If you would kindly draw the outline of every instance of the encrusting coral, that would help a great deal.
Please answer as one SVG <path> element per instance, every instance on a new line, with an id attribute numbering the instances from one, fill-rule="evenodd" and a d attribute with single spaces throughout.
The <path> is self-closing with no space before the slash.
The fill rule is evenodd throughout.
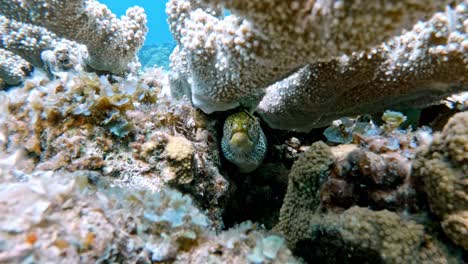
<path id="1" fill-rule="evenodd" d="M 423 188 L 426 194 L 432 212 L 440 218 L 442 227 L 445 233 L 457 244 L 468 250 L 468 111 L 457 114 L 451 118 L 440 134 L 436 134 L 432 143 L 420 151 L 417 156 L 412 168 L 413 176 L 418 178 L 424 183 Z"/>
<path id="2" fill-rule="evenodd" d="M 267 86 L 290 75 L 290 77 L 266 90 L 269 94 L 260 106 L 262 116 L 274 127 L 305 130 L 325 124 L 343 115 L 365 110 L 383 110 L 391 102 L 399 103 L 412 100 L 421 92 L 430 91 L 429 96 L 417 99 L 422 104 L 440 99 L 456 90 L 466 89 L 466 31 L 465 27 L 466 7 L 463 3 L 453 9 L 449 7 L 446 15 L 439 13 L 425 23 L 418 23 L 414 29 L 375 48 L 364 51 L 395 35 L 403 28 L 409 29 L 413 23 L 444 7 L 445 1 L 402 1 L 395 3 L 324 1 L 213 1 L 172 1 L 167 4 L 170 28 L 178 43 L 172 57 L 172 81 L 174 89 L 185 92 L 192 97 L 193 104 L 208 113 L 233 108 L 240 104 L 253 109 L 262 97 Z M 233 14 L 223 17 L 219 11 L 223 7 Z M 428 77 L 428 83 L 441 83 L 437 88 L 425 85 L 424 80 Z M 435 60 L 451 63 L 431 63 Z M 304 66 L 298 73 L 291 74 Z M 359 98 L 358 108 L 354 107 Z"/>
<path id="3" fill-rule="evenodd" d="M 53 1 L 49 0 L 30 0 L 26 1 L 12 0 L 2 0 L 0 4 L 0 10 L 1 36 L 0 47 L 16 52 L 36 66 L 42 65 L 39 61 L 41 52 L 53 47 L 58 37 L 72 40 L 85 45 L 89 54 L 84 58 L 87 65 L 94 69 L 108 71 L 114 73 L 124 73 L 130 71 L 138 60 L 136 56 L 137 51 L 143 44 L 147 30 L 146 23 L 146 16 L 142 8 L 134 7 L 127 10 L 126 15 L 119 19 L 104 5 L 92 0 Z M 68 52 L 72 53 L 77 44 L 67 46 Z"/>
<path id="4" fill-rule="evenodd" d="M 386 125 L 381 126 L 389 129 L 381 134 L 355 135 L 357 145 L 348 144 L 330 147 L 322 142 L 316 142 L 294 163 L 289 176 L 288 187 L 280 213 L 279 222 L 274 229 L 284 235 L 291 250 L 308 261 L 324 261 L 328 263 L 363 261 L 369 261 L 377 263 L 400 263 L 405 262 L 424 263 L 428 261 L 438 263 L 455 263 L 459 257 L 456 250 L 447 250 L 455 246 L 439 235 L 438 223 L 424 215 L 427 211 L 426 198 L 433 212 L 440 217 L 442 229 L 455 244 L 465 247 L 467 235 L 466 210 L 466 185 L 463 180 L 467 176 L 466 165 L 467 114 L 463 112 L 451 118 L 441 134 L 436 134 L 432 143 L 427 131 L 423 129 L 414 131 L 408 130 L 391 129 Z M 421 188 L 427 193 L 425 197 L 420 194 Z M 421 187 L 421 181 L 425 184 Z"/>
<path id="5" fill-rule="evenodd" d="M 298 241 L 297 250 L 309 261 L 313 260 L 328 263 L 354 263 L 358 262 L 377 263 L 447 263 L 453 260 L 444 247 L 435 239 L 425 232 L 424 226 L 413 221 L 405 220 L 395 213 L 386 210 L 378 211 L 373 211 L 366 208 L 352 207 L 340 214 L 329 213 L 323 216 L 317 215 L 312 216 L 309 232 L 310 240 Z"/>

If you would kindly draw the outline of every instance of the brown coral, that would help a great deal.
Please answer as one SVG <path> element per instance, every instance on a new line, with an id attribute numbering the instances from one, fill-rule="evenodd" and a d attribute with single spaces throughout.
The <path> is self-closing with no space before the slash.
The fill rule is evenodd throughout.
<path id="1" fill-rule="evenodd" d="M 323 182 L 328 176 L 330 168 L 335 159 L 329 147 L 323 142 L 316 142 L 294 163 L 290 173 L 287 191 L 280 213 L 279 224 L 274 228 L 284 234 L 291 249 L 295 250 L 297 242 L 308 237 L 308 232 L 310 225 L 310 216 L 314 214 L 320 203 L 319 190 Z"/>
<path id="2" fill-rule="evenodd" d="M 396 214 L 387 210 L 379 211 L 372 211 L 366 208 L 352 207 L 341 214 L 312 215 L 308 240 L 299 241 L 297 251 L 307 260 L 312 260 L 327 263 L 447 263 L 449 256 L 436 240 L 426 233 L 423 226 L 412 221 L 405 220 Z"/>
<path id="3" fill-rule="evenodd" d="M 413 175 L 421 179 L 424 184 L 423 188 L 427 196 L 432 212 L 442 219 L 442 226 L 446 234 L 457 244 L 461 246 L 465 249 L 468 249 L 468 230 L 467 226 L 468 198 L 468 112 L 463 112 L 457 114 L 451 118 L 440 134 L 436 134 L 431 145 L 421 150 L 418 154 L 413 166 Z"/>

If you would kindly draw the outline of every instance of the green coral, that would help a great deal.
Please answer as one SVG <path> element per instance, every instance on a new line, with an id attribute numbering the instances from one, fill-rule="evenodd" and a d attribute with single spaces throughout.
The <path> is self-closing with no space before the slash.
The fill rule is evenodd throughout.
<path id="1" fill-rule="evenodd" d="M 224 155 L 228 160 L 238 166 L 241 172 L 246 173 L 253 171 L 260 165 L 265 157 L 267 148 L 267 139 L 257 119 L 249 113 L 245 111 L 241 111 L 230 115 L 225 121 L 223 129 L 223 135 L 221 143 L 221 148 Z"/>
<path id="2" fill-rule="evenodd" d="M 279 224 L 274 228 L 286 236 L 290 248 L 294 251 L 298 241 L 309 237 L 310 216 L 314 214 L 320 203 L 319 191 L 322 184 L 328 175 L 330 166 L 334 163 L 335 159 L 329 147 L 324 142 L 316 142 L 295 162 L 290 172 L 288 186 L 283 205 L 280 212 Z"/>

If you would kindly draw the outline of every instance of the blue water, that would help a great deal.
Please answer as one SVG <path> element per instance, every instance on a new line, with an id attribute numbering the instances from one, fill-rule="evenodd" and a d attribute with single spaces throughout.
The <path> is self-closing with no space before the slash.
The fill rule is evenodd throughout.
<path id="1" fill-rule="evenodd" d="M 148 25 L 149 31 L 146 38 L 145 45 L 159 44 L 171 42 L 174 42 L 167 23 L 167 16 L 165 12 L 165 5 L 167 1 L 163 0 L 100 0 L 100 2 L 108 6 L 110 10 L 118 16 L 124 15 L 127 8 L 137 5 L 144 8 L 147 15 L 148 21 Z"/>

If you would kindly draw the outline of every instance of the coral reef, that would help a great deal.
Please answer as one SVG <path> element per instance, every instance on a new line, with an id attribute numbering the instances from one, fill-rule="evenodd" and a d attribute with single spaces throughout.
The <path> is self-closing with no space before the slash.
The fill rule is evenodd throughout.
<path id="1" fill-rule="evenodd" d="M 388 111 L 383 114 L 384 123 L 379 127 L 369 123 L 361 131 L 352 130 L 350 135 L 354 144 L 340 145 L 330 148 L 336 159 L 328 178 L 324 183 L 321 190 L 321 202 L 324 209 L 332 209 L 347 208 L 355 204 L 377 210 L 386 209 L 401 212 L 419 212 L 425 209 L 425 203 L 417 192 L 419 183 L 410 174 L 411 165 L 418 147 L 427 145 L 431 140 L 431 130 L 426 127 L 419 128 L 413 131 L 411 128 L 399 130 L 398 126 L 407 118 L 400 113 Z"/>
<path id="2" fill-rule="evenodd" d="M 25 77 L 29 75 L 32 70 L 32 66 L 26 61 L 20 57 L 7 50 L 0 48 L 0 80 L 2 80 L 3 85 L 0 84 L 0 89 L 4 88 L 7 85 L 16 85 L 22 82 L 25 78 Z"/>
<path id="3" fill-rule="evenodd" d="M 413 165 L 413 176 L 419 178 L 424 184 L 423 188 L 426 194 L 432 212 L 436 214 L 441 220 L 442 227 L 446 234 L 457 244 L 468 250 L 468 181 L 468 112 L 462 112 L 452 117 L 444 128 L 440 134 L 436 134 L 431 145 L 423 149 L 419 152 Z"/>
<path id="4" fill-rule="evenodd" d="M 165 187 L 157 191 L 136 189 L 131 187 L 113 187 L 109 179 L 94 171 L 76 171 L 72 173 L 63 172 L 41 171 L 27 172 L 32 170 L 33 164 L 21 154 L 16 153 L 8 157 L 2 156 L 0 160 L 0 213 L 0 238 L 3 242 L 0 257 L 1 263 L 34 262 L 46 263 L 53 262 L 88 263 L 104 261 L 150 263 L 165 261 L 184 264 L 188 261 L 210 260 L 222 263 L 296 263 L 281 237 L 269 234 L 249 222 L 234 229 L 218 234 L 210 231 L 213 224 L 204 213 L 195 207 L 191 198 L 175 190 Z"/>
<path id="5" fill-rule="evenodd" d="M 227 160 L 237 165 L 237 166 L 241 172 L 246 173 L 254 171 L 263 161 L 265 157 L 267 149 L 267 139 L 256 117 L 245 111 L 242 111 L 229 115 L 225 121 L 223 128 L 223 136 L 221 142 L 221 149 Z"/>
<path id="6" fill-rule="evenodd" d="M 437 240 L 426 233 L 423 225 L 402 218 L 396 214 L 387 210 L 379 211 L 372 211 L 366 208 L 353 207 L 340 214 L 327 214 L 323 216 L 317 215 L 312 216 L 309 232 L 309 239 L 298 242 L 297 250 L 307 260 L 319 261 L 323 263 L 354 263 L 358 262 L 371 263 L 446 263 L 454 260 Z"/>
<path id="7" fill-rule="evenodd" d="M 405 33 L 367 51 L 354 53 L 348 56 L 342 56 L 329 61 L 312 64 L 303 68 L 289 77 L 274 84 L 267 88 L 266 93 L 258 107 L 259 115 L 272 127 L 282 129 L 294 129 L 300 131 L 308 131 L 313 128 L 325 126 L 330 122 L 341 117 L 380 111 L 394 107 L 414 106 L 425 106 L 429 103 L 436 102 L 456 92 L 468 89 L 468 61 L 467 30 L 466 26 L 468 15 L 466 3 L 462 3 L 453 9 L 447 8 L 446 13 L 437 13 L 428 21 L 416 24 L 411 31 Z"/>
<path id="8" fill-rule="evenodd" d="M 119 19 L 104 5 L 94 0 L 78 0 L 63 2 L 59 1 L 41 0 L 27 1 L 5 0 L 0 2 L 0 17 L 2 41 L 0 43 L 0 47 L 10 50 L 18 54 L 34 65 L 41 67 L 40 55 L 43 51 L 53 49 L 56 43 L 62 41 L 56 38 L 69 39 L 85 45 L 89 54 L 85 59 L 86 64 L 94 69 L 107 71 L 115 73 L 124 73 L 132 70 L 137 62 L 136 53 L 143 44 L 147 30 L 146 23 L 146 16 L 142 8 L 134 7 L 127 10 L 126 15 Z M 79 53 L 75 43 L 64 47 L 68 53 Z"/>
<path id="9" fill-rule="evenodd" d="M 468 260 L 468 183 L 468 112 L 456 113 L 466 110 L 468 81 L 467 1 L 401 1 L 281 0 L 167 0 L 168 23 L 178 46 L 166 44 L 141 48 L 147 31 L 145 11 L 135 6 L 119 19 L 98 0 L 0 0 L 0 263 L 440 263 L 459 263 Z M 137 51 L 145 64 L 158 64 L 141 70 Z M 165 57 L 172 50 L 169 72 Z M 410 107 L 427 107 L 422 111 Z"/>
<path id="10" fill-rule="evenodd" d="M 327 263 L 348 263 L 359 261 L 378 263 L 396 263 L 407 262 L 424 263 L 428 261 L 439 263 L 456 263 L 460 257 L 452 244 L 439 234 L 443 230 L 454 243 L 464 248 L 467 236 L 465 186 L 463 179 L 467 175 L 465 163 L 467 150 L 466 146 L 466 111 L 451 118 L 441 134 L 436 134 L 433 141 L 427 130 L 423 128 L 415 131 L 396 129 L 396 124 L 403 120 L 394 114 L 390 115 L 401 121 L 395 122 L 395 118 L 387 118 L 387 124 L 383 124 L 380 134 L 373 131 L 367 135 L 354 134 L 355 144 L 340 145 L 332 148 L 321 142 L 316 142 L 297 159 L 292 168 L 289 177 L 288 187 L 280 213 L 279 222 L 274 229 L 284 235 L 291 250 L 308 261 L 321 261 Z M 427 216 L 428 204 L 433 212 L 440 217 L 440 222 Z M 426 195 L 421 195 L 421 189 L 425 191 Z"/>
<path id="11" fill-rule="evenodd" d="M 329 147 L 322 142 L 317 142 L 312 145 L 294 164 L 291 170 L 289 177 L 288 187 L 280 213 L 279 224 L 274 228 L 284 234 L 293 253 L 296 249 L 296 244 L 300 241 L 306 239 L 310 234 L 310 216 L 314 215 L 320 203 L 319 191 L 322 184 L 328 176 L 330 168 L 334 161 L 334 157 Z"/>
<path id="12" fill-rule="evenodd" d="M 253 109 L 260 100 L 259 111 L 270 126 L 285 129 L 309 130 L 323 125 L 342 116 L 379 110 L 401 103 L 424 104 L 439 100 L 455 91 L 466 89 L 466 30 L 464 24 L 466 17 L 466 7 L 463 3 L 453 9 L 448 7 L 446 13 L 438 13 L 424 23 L 417 23 L 411 31 L 372 48 L 418 20 L 443 7 L 443 2 L 405 1 L 385 5 L 371 1 L 344 3 L 340 1 L 296 1 L 292 3 L 277 1 L 257 1 L 250 3 L 242 1 L 172 1 L 167 6 L 170 28 L 179 45 L 171 55 L 174 89 L 183 90 L 192 98 L 193 104 L 208 113 L 233 108 L 239 105 Z M 231 11 L 233 15 L 223 17 L 219 11 L 222 7 Z M 437 87 L 425 84 L 438 83 Z M 423 93 L 428 96 L 417 96 Z"/>
<path id="13" fill-rule="evenodd" d="M 44 75 L 37 75 L 25 81 L 22 89 L 14 89 L 1 96 L 0 131 L 0 150 L 9 153 L 22 149 L 35 160 L 37 170 L 94 170 L 113 178 L 117 186 L 132 186 L 145 189 L 157 190 L 169 184 L 192 194 L 203 208 L 208 208 L 208 214 L 217 226 L 222 226 L 221 218 L 224 200 L 228 187 L 228 182 L 218 171 L 220 160 L 214 124 L 185 101 L 171 103 L 162 91 L 166 78 L 165 72 L 149 69 L 150 74 L 143 74 L 141 78 L 129 76 L 124 78 L 113 77 L 110 81 L 104 76 L 99 77 L 94 73 L 79 73 L 65 72 L 60 74 L 60 78 L 52 81 Z M 183 143 L 180 147 L 177 142 Z"/>

